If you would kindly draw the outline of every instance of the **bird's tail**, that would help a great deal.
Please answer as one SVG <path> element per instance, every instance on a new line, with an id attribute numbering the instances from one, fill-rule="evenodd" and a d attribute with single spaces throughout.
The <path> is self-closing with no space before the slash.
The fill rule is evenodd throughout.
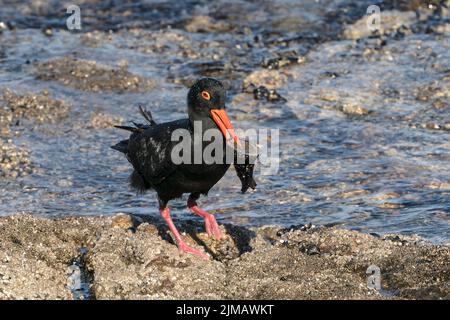
<path id="1" fill-rule="evenodd" d="M 127 139 L 128 140 L 123 140 L 118 143 L 118 144 L 111 146 L 112 149 L 116 150 L 125 154 L 129 153 L 128 152 L 128 144 L 129 140 Z"/>
<path id="2" fill-rule="evenodd" d="M 158 124 L 154 121 L 154 120 L 150 111 L 146 109 L 144 109 L 140 104 L 139 106 L 139 110 L 141 114 L 147 121 L 150 126 Z"/>
<path id="3" fill-rule="evenodd" d="M 130 126 L 118 126 L 120 125 L 114 126 L 116 128 L 132 132 L 133 133 L 140 133 L 144 131 L 149 127 L 157 124 L 153 119 L 151 112 L 149 110 L 145 109 L 140 105 L 139 104 L 139 109 L 140 113 L 144 118 L 147 122 L 147 124 L 141 124 L 133 122 L 134 127 Z M 128 144 L 129 140 L 122 140 L 124 141 L 120 141 L 117 145 L 111 146 L 112 149 L 119 151 L 125 154 L 127 154 L 128 150 Z"/>
<path id="4" fill-rule="evenodd" d="M 134 169 L 129 179 L 130 183 L 130 185 L 133 189 L 137 191 L 138 194 L 142 194 L 147 190 L 151 188 L 151 187 L 145 180 L 142 175 L 141 175 L 135 170 Z"/>

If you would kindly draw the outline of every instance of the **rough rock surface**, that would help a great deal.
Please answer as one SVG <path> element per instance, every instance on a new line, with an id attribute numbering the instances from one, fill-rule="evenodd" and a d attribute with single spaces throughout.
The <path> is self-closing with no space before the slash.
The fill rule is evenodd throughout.
<path id="1" fill-rule="evenodd" d="M 41 80 L 52 81 L 57 81 L 67 86 L 86 91 L 99 92 L 107 91 L 126 92 L 140 92 L 148 90 L 154 86 L 154 81 L 133 74 L 126 70 L 126 66 L 115 69 L 108 66 L 101 65 L 93 61 L 65 57 L 63 58 L 36 63 L 36 77 Z"/>
<path id="2" fill-rule="evenodd" d="M 39 93 L 31 93 L 22 95 L 14 93 L 10 90 L 5 90 L 3 96 L 0 100 L 0 122 L 9 119 L 9 122 L 15 121 L 22 118 L 31 119 L 35 120 L 39 123 L 52 122 L 65 118 L 70 110 L 70 106 L 66 102 L 52 98 L 52 97 L 48 90 L 44 90 Z"/>
<path id="3" fill-rule="evenodd" d="M 123 118 L 113 116 L 101 110 L 97 110 L 91 114 L 90 123 L 89 127 L 95 129 L 100 129 L 111 128 L 115 125 L 119 125 L 123 122 Z"/>
<path id="4" fill-rule="evenodd" d="M 75 261 L 79 262 L 85 275 L 89 294 L 84 298 L 109 299 L 321 299 L 408 299 L 450 298 L 450 247 L 446 245 L 432 245 L 419 238 L 393 235 L 378 236 L 330 227 L 301 226 L 284 229 L 269 227 L 250 229 L 227 225 L 222 227 L 228 238 L 220 243 L 205 237 L 202 225 L 196 222 L 177 223 L 191 245 L 205 249 L 213 258 L 207 261 L 178 251 L 161 220 L 145 217 L 131 217 L 121 214 L 113 218 L 97 217 L 64 218 L 51 220 L 28 215 L 18 215 L 0 218 L 0 299 L 42 299 L 46 298 L 71 299 L 78 296 L 68 287 L 68 268 Z M 381 269 L 381 290 L 370 289 L 367 284 L 367 268 L 374 265 Z M 82 254 L 84 247 L 88 253 Z"/>
<path id="5" fill-rule="evenodd" d="M 41 219 L 30 215 L 15 215 L 17 216 L 4 217 L 0 219 L 0 300 L 5 299 L 72 299 L 72 294 L 67 285 L 67 267 L 80 256 L 80 248 L 89 245 L 95 236 L 96 228 L 95 223 L 96 219 L 86 218 L 69 218 L 58 220 Z"/>
<path id="6" fill-rule="evenodd" d="M 26 148 L 22 147 L 15 146 L 10 139 L 4 139 L 0 138 L 0 177 L 17 178 L 15 177 L 27 175 L 33 171 L 33 167 L 29 159 L 29 152 Z"/>

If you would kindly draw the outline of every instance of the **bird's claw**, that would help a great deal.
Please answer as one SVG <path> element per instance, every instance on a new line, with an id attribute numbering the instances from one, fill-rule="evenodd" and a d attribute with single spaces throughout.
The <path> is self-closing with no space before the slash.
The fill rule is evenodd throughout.
<path id="1" fill-rule="evenodd" d="M 200 257 L 207 260 L 210 260 L 210 256 L 203 252 L 199 250 L 193 248 L 189 246 L 185 243 L 184 242 L 180 242 L 178 245 L 179 250 L 183 251 L 181 252 L 192 254 Z"/>
<path id="2" fill-rule="evenodd" d="M 188 201 L 188 207 L 193 213 L 203 217 L 203 218 L 205 222 L 205 228 L 207 233 L 210 237 L 214 237 L 215 239 L 220 240 L 224 238 L 221 231 L 219 226 L 213 214 L 211 214 L 205 211 L 198 207 L 195 201 Z"/>
<path id="3" fill-rule="evenodd" d="M 211 237 L 213 237 L 218 240 L 221 240 L 223 237 L 222 233 L 218 224 L 215 218 L 211 213 L 209 216 L 205 217 L 205 228 L 207 232 L 207 234 Z"/>

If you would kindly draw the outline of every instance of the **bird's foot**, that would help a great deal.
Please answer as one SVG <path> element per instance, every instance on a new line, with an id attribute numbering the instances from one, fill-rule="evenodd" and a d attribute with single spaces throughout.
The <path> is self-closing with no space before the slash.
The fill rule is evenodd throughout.
<path id="1" fill-rule="evenodd" d="M 214 237 L 215 239 L 219 240 L 223 239 L 223 236 L 219 226 L 214 216 L 215 215 L 210 214 L 204 218 L 205 224 L 205 228 L 207 232 L 210 237 Z"/>
<path id="2" fill-rule="evenodd" d="M 210 260 L 210 256 L 203 252 L 199 250 L 193 248 L 189 246 L 184 242 L 180 242 L 178 245 L 178 247 L 182 252 L 192 254 L 200 257 L 207 260 Z"/>
<path id="3" fill-rule="evenodd" d="M 205 224 L 205 228 L 207 232 L 210 237 L 214 237 L 215 239 L 220 240 L 224 238 L 221 231 L 219 226 L 214 216 L 214 215 L 211 214 L 198 207 L 196 202 L 194 200 L 190 199 L 189 201 L 188 199 L 188 208 L 195 214 L 204 218 Z"/>

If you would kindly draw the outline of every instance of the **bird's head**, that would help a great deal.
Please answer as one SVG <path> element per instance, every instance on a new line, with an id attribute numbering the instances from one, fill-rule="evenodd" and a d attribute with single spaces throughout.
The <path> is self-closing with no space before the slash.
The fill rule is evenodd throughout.
<path id="1" fill-rule="evenodd" d="M 212 78 L 203 78 L 196 81 L 196 83 L 190 88 L 187 99 L 188 105 L 188 114 L 191 121 L 201 121 L 209 118 L 213 120 L 224 136 L 226 140 L 234 139 L 233 140 L 240 144 L 239 139 L 236 134 L 229 118 L 225 110 L 226 90 L 221 82 Z"/>

